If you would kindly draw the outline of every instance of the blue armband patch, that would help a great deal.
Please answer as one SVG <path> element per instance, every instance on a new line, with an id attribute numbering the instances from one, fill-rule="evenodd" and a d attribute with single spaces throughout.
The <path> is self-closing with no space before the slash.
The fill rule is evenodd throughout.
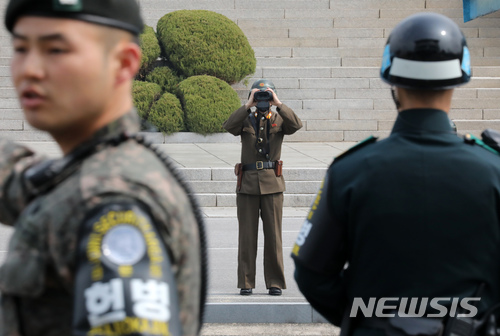
<path id="1" fill-rule="evenodd" d="M 163 242 L 149 214 L 136 204 L 128 203 L 114 203 L 105 205 L 95 210 L 84 222 L 81 228 L 77 253 L 78 258 L 75 281 L 75 295 L 73 328 L 76 335 L 182 335 L 180 322 L 176 283 L 172 270 L 170 259 Z"/>

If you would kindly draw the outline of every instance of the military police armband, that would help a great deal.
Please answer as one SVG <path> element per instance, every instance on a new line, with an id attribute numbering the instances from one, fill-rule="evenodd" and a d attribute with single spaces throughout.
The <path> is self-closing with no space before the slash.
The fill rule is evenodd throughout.
<path id="1" fill-rule="evenodd" d="M 126 203 L 112 203 L 96 209 L 82 224 L 77 250 L 77 262 L 74 293 L 74 310 L 73 327 L 75 335 L 182 335 L 179 314 L 177 288 L 169 256 L 162 240 L 150 216 L 138 204 Z"/>

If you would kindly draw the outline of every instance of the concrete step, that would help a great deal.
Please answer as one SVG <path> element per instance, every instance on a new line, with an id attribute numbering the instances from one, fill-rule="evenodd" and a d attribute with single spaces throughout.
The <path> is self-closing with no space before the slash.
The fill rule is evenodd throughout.
<path id="1" fill-rule="evenodd" d="M 375 67 L 379 68 L 381 63 L 380 48 L 370 48 L 358 49 L 358 53 L 355 48 L 293 48 L 288 47 L 278 48 L 265 48 L 255 48 L 257 57 L 257 71 L 265 67 L 339 67 L 356 68 Z M 498 67 L 500 64 L 500 57 L 482 57 L 487 48 L 471 49 L 472 58 L 471 62 L 473 67 Z M 489 55 L 500 48 L 491 48 L 487 50 Z M 325 56 L 329 54 L 337 54 L 338 56 Z M 343 55 L 338 55 L 341 52 Z"/>
<path id="2" fill-rule="evenodd" d="M 232 167 L 228 168 L 219 167 L 209 168 L 184 168 L 184 167 L 180 169 L 188 181 L 214 181 L 218 182 L 223 181 L 227 181 L 236 182 L 236 178 L 234 174 L 234 170 Z M 326 173 L 326 167 L 308 167 L 307 169 L 301 168 L 287 168 L 283 168 L 283 173 L 286 178 L 286 181 L 321 181 Z"/>
<path id="3" fill-rule="evenodd" d="M 296 57 L 274 57 L 265 56 L 261 57 L 257 57 L 257 68 L 272 67 L 299 67 L 303 68 L 312 67 L 322 67 L 341 66 L 341 58 L 320 57 L 316 58 Z"/>
<path id="4" fill-rule="evenodd" d="M 272 19 L 251 19 L 239 18 L 237 21 L 238 26 L 245 32 L 248 30 L 253 30 L 257 27 L 263 27 L 275 29 L 276 28 L 288 28 L 292 27 L 299 28 L 305 27 L 312 28 L 333 28 L 334 17 L 330 16 L 331 17 L 326 17 L 316 18 L 315 20 L 311 20 L 308 18 L 294 18 Z M 373 11 L 373 17 L 378 17 L 378 11 Z"/>
<path id="5" fill-rule="evenodd" d="M 233 168 L 180 168 L 186 178 L 190 183 L 199 200 L 201 206 L 206 207 L 232 207 L 236 206 L 236 178 Z M 326 167 L 308 167 L 306 168 L 284 168 L 283 172 L 286 182 L 286 191 L 284 194 L 284 207 L 309 207 L 317 192 L 326 172 Z"/>
<path id="6" fill-rule="evenodd" d="M 325 335 L 334 336 L 338 336 L 340 332 L 340 329 L 330 324 L 324 323 L 306 323 L 302 324 L 292 323 L 251 323 L 246 322 L 244 323 L 205 323 L 201 331 L 201 336 L 230 336 L 271 336 L 269 335 L 278 336 L 299 335 L 318 336 Z"/>
<path id="7" fill-rule="evenodd" d="M 208 303 L 206 309 L 205 322 L 210 323 L 299 323 L 321 323 L 325 324 L 326 329 L 330 331 L 334 330 L 333 326 L 329 326 L 324 318 L 310 307 L 308 302 L 293 302 L 275 303 L 266 297 L 260 302 L 242 302 Z M 268 330 L 261 335 L 271 335 Z M 252 335 L 250 334 L 241 334 L 244 335 Z M 308 332 L 307 335 L 312 335 Z M 232 333 L 229 335 L 236 335 Z M 280 333 L 279 335 L 285 335 Z"/>
<path id="8" fill-rule="evenodd" d="M 314 47 L 318 48 L 327 47 L 338 47 L 338 38 L 321 39 L 312 36 L 308 38 L 250 38 L 248 39 L 251 46 L 255 48 L 256 47 Z"/>
<path id="9" fill-rule="evenodd" d="M 17 94 L 14 88 L 12 87 L 0 87 L 0 99 L 17 99 Z"/>
<path id="10" fill-rule="evenodd" d="M 3 109 L 13 109 L 20 110 L 20 105 L 18 99 L 13 97 L 14 98 L 4 98 L 0 100 L 0 108 Z"/>
<path id="11" fill-rule="evenodd" d="M 292 77 L 288 78 L 280 77 L 269 77 L 279 90 L 292 89 L 330 89 L 334 90 L 339 89 L 351 89 L 351 91 L 374 89 L 389 89 L 389 86 L 380 79 L 378 75 L 374 77 L 364 78 L 339 78 L 335 77 L 331 78 L 326 77 L 320 78 L 315 78 L 311 77 L 307 78 Z M 465 88 L 488 89 L 495 89 L 499 87 L 499 81 L 498 77 L 477 77 L 473 76 L 471 82 L 465 86 Z M 250 86 L 255 80 L 263 78 L 263 73 L 259 73 L 247 79 Z M 286 68 L 282 70 L 278 70 L 286 73 Z M 303 73 L 307 73 L 307 70 L 303 70 Z M 311 72 L 315 72 L 318 70 L 314 70 Z M 300 109 L 300 106 L 295 107 Z"/>
<path id="12" fill-rule="evenodd" d="M 385 44 L 385 38 L 370 39 L 357 39 L 353 42 L 343 39 L 333 39 L 329 38 L 319 39 L 304 39 L 288 38 L 286 39 L 251 39 L 252 46 L 257 57 L 310 57 L 355 58 L 374 58 L 378 60 L 377 64 L 373 65 L 368 64 L 359 66 L 375 66 L 380 62 L 382 49 Z M 493 62 L 487 58 L 494 58 L 498 59 L 498 42 L 492 38 L 478 38 L 476 39 L 469 39 L 469 43 L 472 61 L 472 65 L 497 65 Z M 332 66 L 338 66 L 338 61 Z M 342 64 L 344 67 L 349 65 Z"/>
<path id="13" fill-rule="evenodd" d="M 452 106 L 455 108 L 466 109 L 468 108 L 473 109 L 495 109 L 499 107 L 500 102 L 499 98 L 464 99 L 459 97 L 455 97 L 452 102 Z M 392 108 L 394 106 L 394 102 L 390 99 L 379 99 L 374 101 L 374 110 L 384 110 Z"/>
<path id="14" fill-rule="evenodd" d="M 222 194 L 235 192 L 236 186 L 236 178 L 226 181 L 193 181 L 193 188 L 194 192 L 200 194 L 209 193 Z M 315 181 L 286 181 L 286 193 L 291 194 L 315 194 L 318 190 L 318 186 L 321 180 Z"/>
<path id="15" fill-rule="evenodd" d="M 19 109 L 0 108 L 0 120 L 24 120 L 24 115 L 22 109 L 18 108 Z"/>
<path id="16" fill-rule="evenodd" d="M 198 200 L 200 205 L 204 207 L 236 207 L 236 195 L 235 191 L 236 187 L 236 182 L 233 186 L 233 193 L 222 194 L 212 193 L 196 193 Z M 290 194 L 286 192 L 284 194 L 284 207 L 309 207 L 315 199 L 316 193 L 306 194 Z M 319 189 L 321 182 L 317 182 L 317 189 Z"/>

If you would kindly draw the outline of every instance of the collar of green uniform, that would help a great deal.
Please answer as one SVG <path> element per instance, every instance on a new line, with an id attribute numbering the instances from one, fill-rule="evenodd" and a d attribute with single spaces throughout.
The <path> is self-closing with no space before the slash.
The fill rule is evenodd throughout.
<path id="1" fill-rule="evenodd" d="M 133 134 L 137 133 L 140 129 L 140 123 L 139 118 L 135 109 L 135 108 L 130 111 L 124 115 L 95 132 L 92 137 L 77 147 L 85 146 L 89 144 L 94 144 L 99 143 L 112 138 L 116 137 L 122 133 Z"/>
<path id="2" fill-rule="evenodd" d="M 453 133 L 453 132 L 448 114 L 444 111 L 436 109 L 429 109 L 410 109 L 399 112 L 398 116 L 392 130 L 392 133 L 412 132 Z"/>

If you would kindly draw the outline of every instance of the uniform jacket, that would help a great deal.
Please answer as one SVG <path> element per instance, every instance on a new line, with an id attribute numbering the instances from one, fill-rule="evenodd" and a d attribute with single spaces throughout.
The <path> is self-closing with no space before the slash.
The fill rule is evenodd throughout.
<path id="1" fill-rule="evenodd" d="M 127 140 L 116 146 L 104 146 L 83 161 L 80 167 L 48 193 L 32 198 L 29 184 L 25 183 L 23 171 L 44 158 L 37 158 L 31 150 L 3 139 L 0 143 L 0 222 L 13 226 L 15 231 L 11 239 L 6 259 L 0 270 L 0 289 L 2 297 L 0 320 L 0 335 L 17 335 L 15 319 L 22 324 L 22 335 L 71 335 L 76 249 L 80 226 L 86 215 L 101 204 L 117 201 L 127 201 L 145 205 L 158 227 L 159 233 L 170 254 L 179 294 L 181 321 L 184 335 L 196 335 L 198 326 L 200 285 L 200 255 L 198 229 L 187 196 L 176 180 L 154 153 L 134 140 Z M 139 131 L 139 122 L 135 112 L 131 112 L 97 132 L 91 141 L 114 137 L 123 132 L 134 133 Z"/>
<path id="2" fill-rule="evenodd" d="M 300 288 L 316 309 L 338 325 L 341 315 L 332 316 L 334 302 L 339 302 L 338 290 L 333 284 L 344 285 L 343 291 L 348 300 L 387 297 L 399 298 L 472 297 L 481 283 L 486 284 L 479 306 L 479 314 L 500 301 L 500 178 L 500 156 L 476 144 L 464 140 L 452 131 L 447 113 L 432 109 L 414 109 L 400 112 L 389 137 L 377 142 L 358 146 L 336 159 L 327 172 L 323 186 L 312 208 L 296 243 L 293 254 L 297 267 L 296 277 Z M 332 285 L 329 291 L 316 290 L 323 280 Z M 449 301 L 440 304 L 451 306 Z M 349 267 L 343 271 L 346 261 Z"/>
<path id="3" fill-rule="evenodd" d="M 259 114 L 256 119 L 259 129 L 259 136 L 263 141 L 263 146 L 269 141 L 269 160 L 272 161 L 280 160 L 281 155 L 281 151 L 284 135 L 293 134 L 302 127 L 302 122 L 290 108 L 283 104 L 281 109 L 277 109 L 277 112 L 272 111 L 268 122 L 266 118 Z M 257 150 L 255 145 L 257 139 L 255 130 L 250 119 L 250 115 L 251 111 L 242 106 L 232 114 L 223 126 L 227 131 L 236 136 L 240 135 L 242 144 L 241 157 L 241 162 L 244 164 L 254 163 L 258 161 L 267 161 L 266 158 L 262 157 Z M 260 170 L 256 170 L 244 171 L 241 190 L 236 192 L 255 195 L 268 194 L 285 191 L 285 182 L 283 176 L 276 177 L 273 169 L 264 169 Z M 269 139 L 267 139 L 267 128 L 270 124 L 269 135 Z"/>

